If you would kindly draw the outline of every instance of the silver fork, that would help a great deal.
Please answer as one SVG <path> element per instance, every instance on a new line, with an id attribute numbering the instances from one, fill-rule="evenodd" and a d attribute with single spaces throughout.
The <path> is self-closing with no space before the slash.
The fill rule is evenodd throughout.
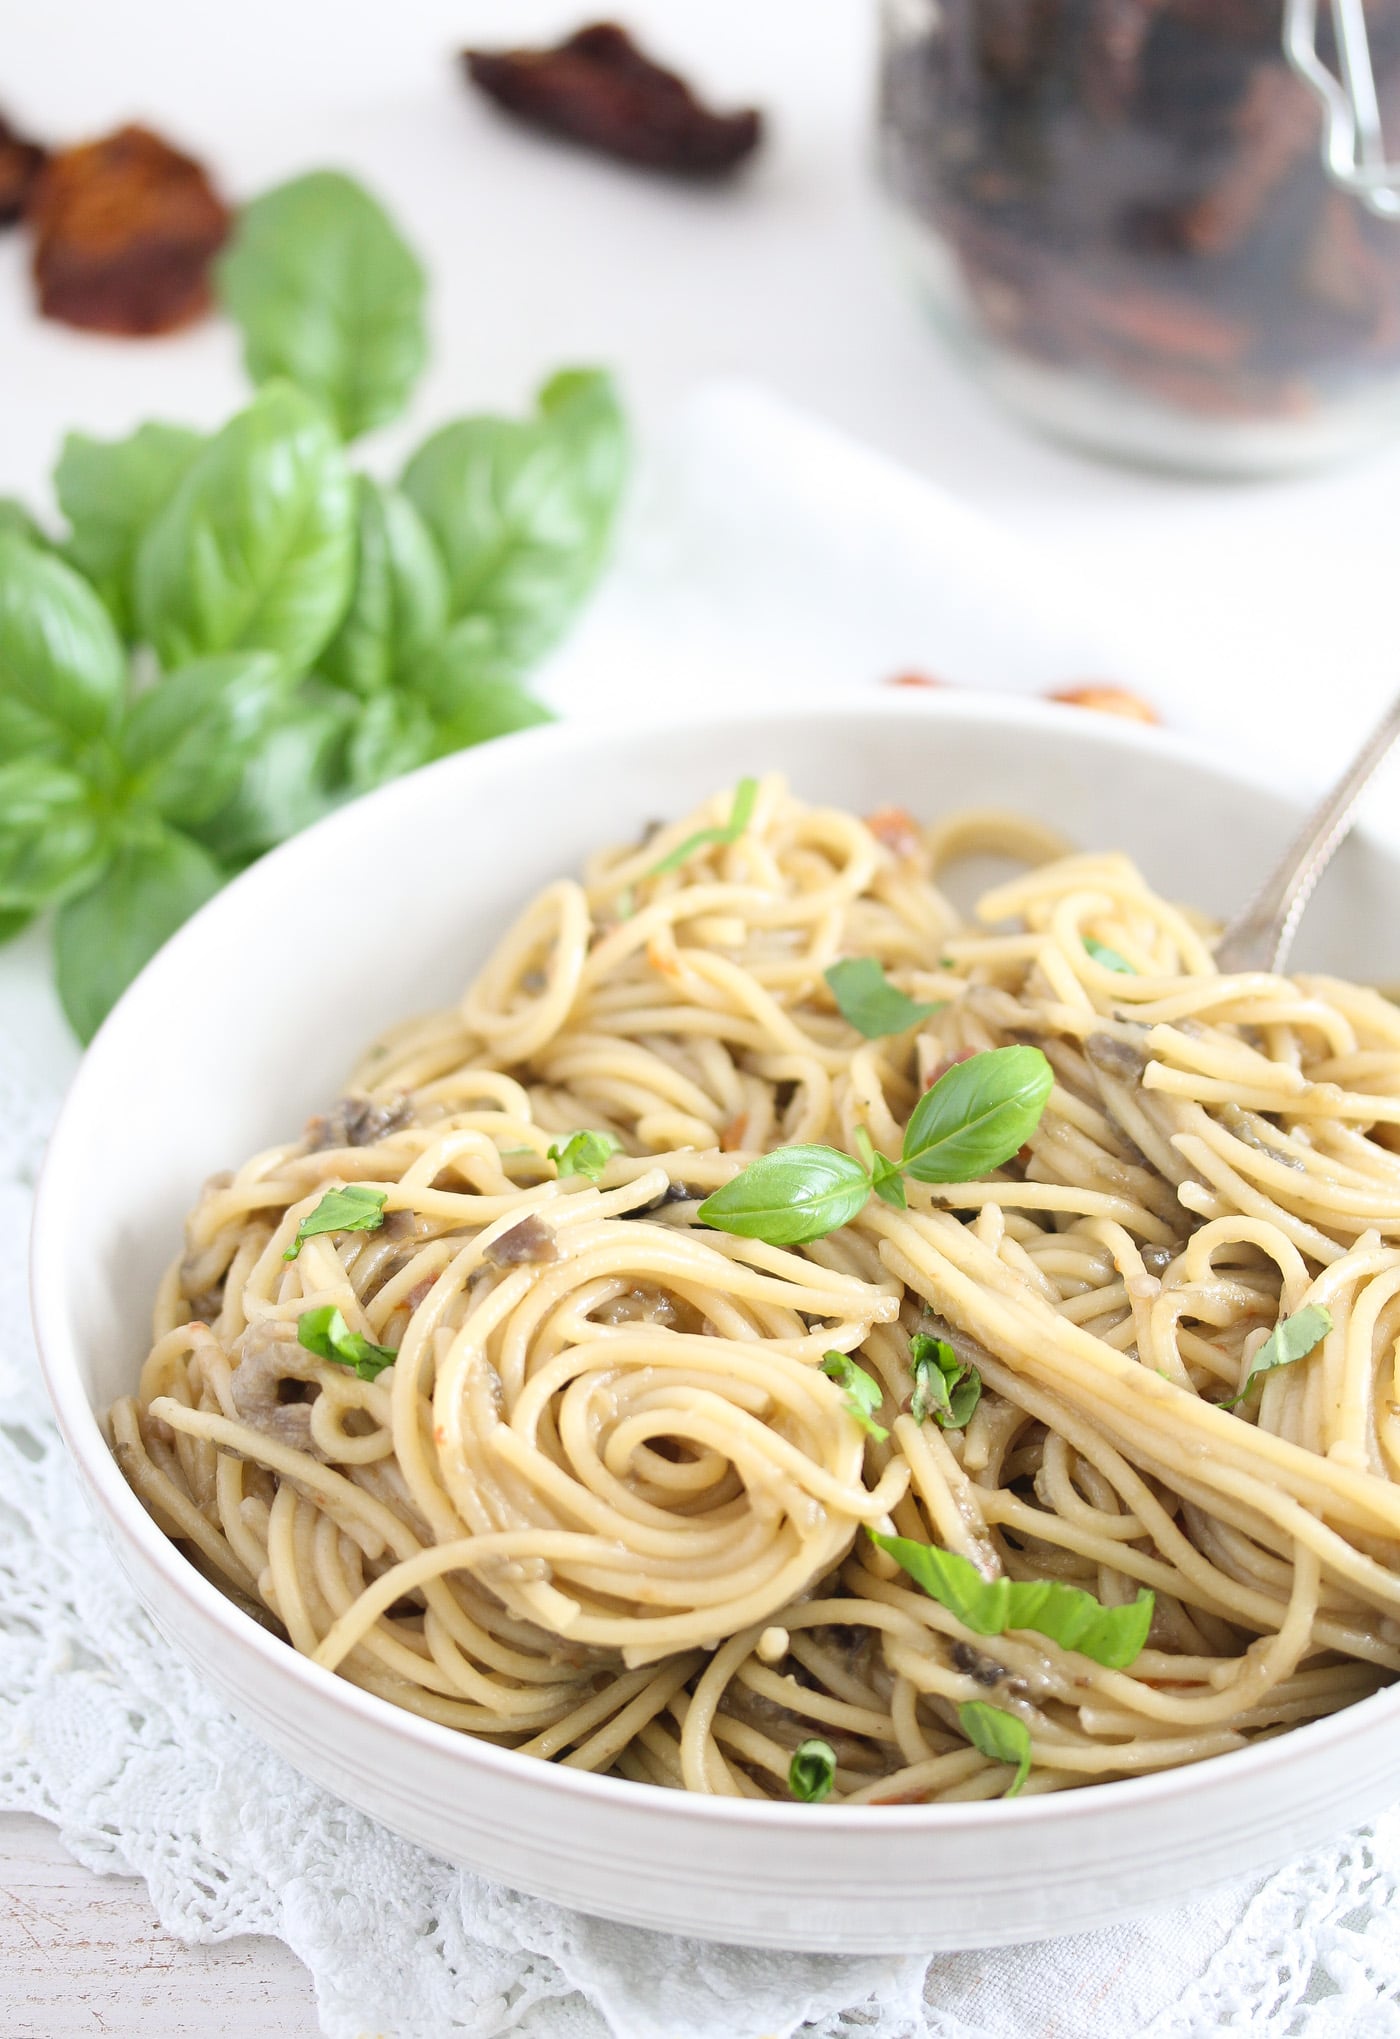
<path id="1" fill-rule="evenodd" d="M 1309 815 L 1257 893 L 1227 925 L 1214 951 L 1217 967 L 1226 975 L 1251 970 L 1274 972 L 1283 970 L 1304 912 L 1333 855 L 1351 829 L 1361 797 L 1400 736 L 1400 700 L 1396 699 L 1340 780 Z"/>

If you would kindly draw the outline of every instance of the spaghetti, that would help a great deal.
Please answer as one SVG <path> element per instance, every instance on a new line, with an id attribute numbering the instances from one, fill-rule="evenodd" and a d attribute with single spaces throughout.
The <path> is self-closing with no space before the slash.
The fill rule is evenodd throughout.
<path id="1" fill-rule="evenodd" d="M 419 1715 L 564 1765 L 713 1794 L 787 1797 L 798 1748 L 826 1750 L 833 1797 L 858 1804 L 992 1798 L 1009 1786 L 1008 1759 L 974 1724 L 994 1707 L 1027 1753 L 1031 1793 L 1193 1762 L 1349 1704 L 1400 1672 L 1400 1012 L 1375 992 L 1329 978 L 1217 975 L 1203 924 L 1158 898 L 1122 855 L 1074 856 L 1030 822 L 983 812 L 929 826 L 805 806 L 769 777 L 737 830 L 731 795 L 550 887 L 525 910 L 457 1008 L 406 1024 L 372 1049 L 344 1099 L 300 1137 L 207 1184 L 162 1291 L 138 1393 L 111 1411 L 115 1455 L 153 1516 L 231 1596 L 319 1663 Z M 1026 1146 L 975 1182 L 906 1184 L 905 1209 L 876 1196 L 841 1230 L 790 1248 L 705 1227 L 698 1204 L 766 1152 L 803 1142 L 892 1157 L 926 1085 L 970 1054 L 1028 1042 L 1049 1058 L 1055 1087 Z M 1153 1595 L 1145 1647 L 1117 1668 L 1032 1628 L 975 1627 L 896 1562 L 889 1538 L 968 1559 L 981 1580 L 1060 1582 L 1115 1610 Z M 843 957 L 876 958 L 891 985 L 933 1011 L 905 1032 L 867 1039 L 842 1016 L 824 973 Z M 1031 865 L 961 918 L 941 887 L 949 865 L 992 849 Z M 934 1415 L 915 1356 L 931 1350 L 982 1392 L 956 1419 Z M 366 1223 L 322 1231 L 306 1223 L 336 1186 L 369 1191 Z M 1291 1364 L 1267 1340 L 1306 1310 L 1326 1333 Z M 592 1175 L 564 1173 L 570 1133 L 605 1133 Z M 312 1311 L 345 1328 L 338 1358 L 307 1346 Z M 873 1384 L 866 1421 L 841 1383 L 847 1356 Z"/>

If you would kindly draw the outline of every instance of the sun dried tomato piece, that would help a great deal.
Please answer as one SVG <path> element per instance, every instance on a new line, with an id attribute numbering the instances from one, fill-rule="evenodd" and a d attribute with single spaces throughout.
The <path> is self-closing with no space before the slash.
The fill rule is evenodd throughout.
<path id="1" fill-rule="evenodd" d="M 4 116 L 0 114 L 0 226 L 13 224 L 23 213 L 35 181 L 46 159 L 46 150 L 14 129 Z"/>
<path id="2" fill-rule="evenodd" d="M 1154 708 L 1140 697 L 1120 687 L 1104 683 L 1087 683 L 1052 691 L 1048 697 L 1054 701 L 1155 725 L 1160 719 Z"/>
<path id="3" fill-rule="evenodd" d="M 864 817 L 866 827 L 884 847 L 901 860 L 913 860 L 922 855 L 924 848 L 923 838 L 917 824 L 905 808 L 890 805 L 884 807 Z"/>
<path id="4" fill-rule="evenodd" d="M 208 264 L 227 236 L 231 217 L 200 164 L 143 127 L 133 126 L 51 156 L 38 180 L 28 209 L 35 235 L 33 270 L 43 314 L 78 327 L 131 336 L 165 333 L 192 322 L 210 307 Z"/>
<path id="5" fill-rule="evenodd" d="M 504 109 L 525 122 L 628 162 L 687 176 L 718 176 L 732 171 L 752 153 L 761 139 L 762 117 L 754 108 L 720 115 L 704 105 L 681 76 L 657 64 L 615 23 L 597 23 L 580 29 L 553 48 L 463 51 L 462 58 L 469 79 Z"/>

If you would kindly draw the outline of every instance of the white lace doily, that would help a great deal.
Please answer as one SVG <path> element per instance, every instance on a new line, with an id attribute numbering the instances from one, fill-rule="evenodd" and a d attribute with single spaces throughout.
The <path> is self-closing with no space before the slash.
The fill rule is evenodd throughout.
<path id="1" fill-rule="evenodd" d="M 342 2039 L 377 2031 L 403 2039 L 832 2039 L 1184 2039 L 1235 2030 L 1259 2039 L 1382 2039 L 1400 2032 L 1400 1812 L 1271 1878 L 1102 1932 L 1000 1952 L 923 1958 L 844 1958 L 723 1949 L 600 1922 L 491 1885 L 400 1840 L 298 1775 L 235 1722 L 165 1645 L 128 1589 L 78 1489 L 43 1399 L 30 1338 L 24 1262 L 32 1182 L 52 1104 L 0 1036 L 0 1805 L 52 1819 L 77 1857 L 97 1872 L 140 1874 L 166 1929 L 190 1941 L 257 1933 L 281 1938 L 313 1973 L 324 2033 Z"/>

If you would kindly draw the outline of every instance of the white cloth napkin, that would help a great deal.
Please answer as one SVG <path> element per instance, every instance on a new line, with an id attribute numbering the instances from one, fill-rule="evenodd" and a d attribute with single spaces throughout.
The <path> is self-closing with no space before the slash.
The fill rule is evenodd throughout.
<path id="1" fill-rule="evenodd" d="M 952 1956 L 862 1959 L 725 1949 L 608 1924 L 491 1885 L 413 1848 L 300 1777 L 237 1724 L 170 1652 L 133 1599 L 79 1493 L 44 1404 L 29 1337 L 23 1262 L 32 1176 L 69 1057 L 45 981 L 42 944 L 33 937 L 0 956 L 0 1807 L 29 1809 L 57 1822 L 74 1854 L 97 1871 L 143 1875 L 165 1928 L 195 1941 L 259 1932 L 283 1939 L 311 1969 L 329 2039 L 606 2039 L 1187 2039 L 1236 2030 L 1258 2039 L 1377 2039 L 1400 2032 L 1400 1812 L 1259 1884 L 1241 1883 L 1111 1929 L 1029 1947 Z M 722 389 L 695 400 L 641 491 L 615 574 L 582 627 L 541 678 L 550 700 L 571 716 L 703 687 L 706 698 L 803 697 L 874 685 L 913 666 L 954 682 L 1032 690 L 1095 676 L 1148 684 L 1167 711 L 1172 698 L 1090 586 L 1060 591 L 994 530 L 929 488 L 752 392 Z M 1246 724 L 1250 703 L 1224 704 L 1225 735 Z"/>

